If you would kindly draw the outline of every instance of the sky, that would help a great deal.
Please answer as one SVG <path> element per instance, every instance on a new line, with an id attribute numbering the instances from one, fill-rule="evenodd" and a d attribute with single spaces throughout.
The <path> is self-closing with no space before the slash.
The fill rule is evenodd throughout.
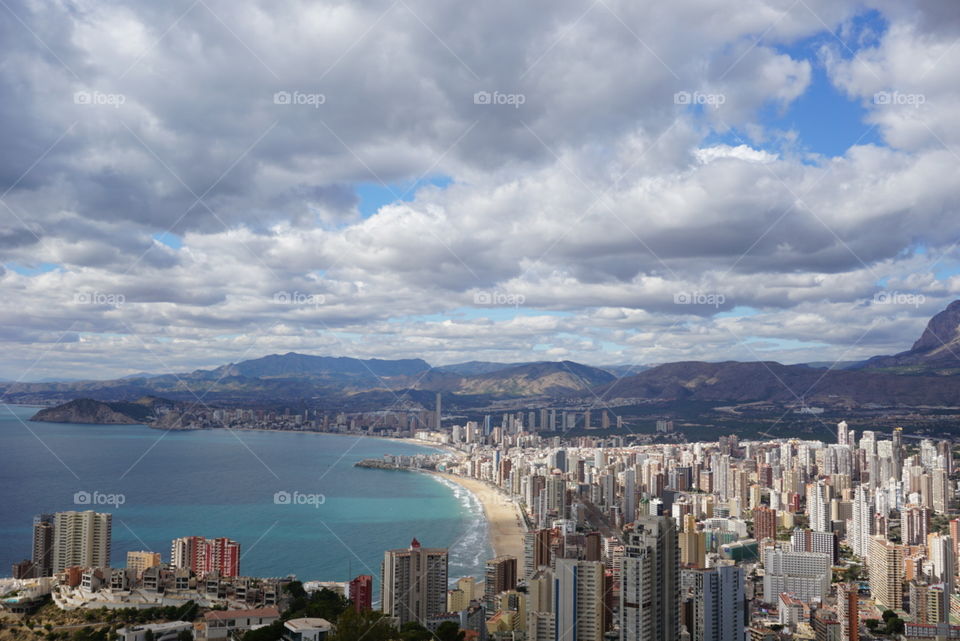
<path id="1" fill-rule="evenodd" d="M 958 193 L 960 189 L 960 3 L 932 0 L 548 1 L 453 3 L 430 0 L 283 1 L 227 0 L 3 0 L 0 14 L 0 379 L 25 381 L 187 371 L 283 352 L 387 358 L 420 357 L 435 365 L 471 360 L 518 361 L 567 359 L 595 365 L 701 360 L 849 361 L 908 349 L 933 315 L 960 293 Z"/>

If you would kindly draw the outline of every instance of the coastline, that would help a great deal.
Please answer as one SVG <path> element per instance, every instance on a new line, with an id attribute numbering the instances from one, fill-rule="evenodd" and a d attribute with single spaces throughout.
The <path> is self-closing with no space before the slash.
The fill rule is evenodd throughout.
<path id="1" fill-rule="evenodd" d="M 427 473 L 436 475 L 459 485 L 474 495 L 483 507 L 488 526 L 488 534 L 495 556 L 507 555 L 516 557 L 518 562 L 518 575 L 523 575 L 525 526 L 519 505 L 483 481 L 442 472 L 426 471 Z"/>

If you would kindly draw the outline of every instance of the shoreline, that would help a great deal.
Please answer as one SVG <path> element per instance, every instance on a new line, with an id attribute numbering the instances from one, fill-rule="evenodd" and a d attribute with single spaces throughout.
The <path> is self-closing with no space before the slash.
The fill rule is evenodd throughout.
<path id="1" fill-rule="evenodd" d="M 498 490 L 480 480 L 437 471 L 425 470 L 425 472 L 450 481 L 459 485 L 475 496 L 482 506 L 488 528 L 488 538 L 495 556 L 509 555 L 517 558 L 519 576 L 523 576 L 524 554 L 524 535 L 526 531 L 520 506 Z"/>

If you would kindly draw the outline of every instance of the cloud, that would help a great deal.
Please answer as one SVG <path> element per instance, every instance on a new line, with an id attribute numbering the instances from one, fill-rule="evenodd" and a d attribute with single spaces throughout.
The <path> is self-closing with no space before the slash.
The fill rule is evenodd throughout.
<path id="1" fill-rule="evenodd" d="M 815 360 L 900 350 L 922 329 L 923 320 L 958 294 L 949 273 L 960 228 L 954 209 L 958 188 L 955 57 L 948 55 L 957 34 L 955 14 L 936 3 L 872 3 L 885 25 L 862 34 L 863 7 L 854 2 L 808 2 L 801 6 L 758 0 L 727 7 L 704 1 L 652 6 L 610 1 L 586 5 L 569 0 L 456 7 L 426 0 L 265 4 L 251 0 L 180 5 L 146 2 L 8 3 L 16 19 L 0 24 L 0 46 L 8 63 L 0 71 L 0 195 L 0 264 L 57 264 L 60 269 L 32 276 L 0 269 L 0 337 L 8 345 L 7 378 L 24 371 L 72 377 L 197 368 L 275 351 L 423 357 L 439 363 L 478 358 L 513 360 L 560 356 L 597 363 L 758 357 Z M 862 144 L 834 157 L 768 148 L 770 113 L 783 114 L 810 97 L 817 55 L 833 84 L 865 108 L 865 124 L 881 131 L 881 144 Z M 358 185 L 402 185 L 440 174 L 451 182 L 409 193 L 371 214 L 359 211 Z M 924 306 L 880 309 L 868 303 L 878 290 L 895 287 L 925 293 Z M 825 43 L 807 59 L 792 46 L 813 37 Z M 168 230 L 183 240 L 176 250 L 154 239 Z"/>

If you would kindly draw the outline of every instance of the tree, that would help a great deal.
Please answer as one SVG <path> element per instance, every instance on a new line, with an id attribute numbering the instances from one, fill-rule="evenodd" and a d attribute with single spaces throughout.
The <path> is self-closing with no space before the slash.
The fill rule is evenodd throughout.
<path id="1" fill-rule="evenodd" d="M 193 641 L 194 637 L 190 630 L 184 630 L 179 633 L 177 637 L 178 641 Z"/>
<path id="2" fill-rule="evenodd" d="M 336 628 L 329 641 L 381 641 L 395 641 L 401 638 L 389 619 L 382 612 L 372 611 L 366 611 L 358 612 L 348 609 L 338 619 Z"/>
<path id="3" fill-rule="evenodd" d="M 452 621 L 445 621 L 439 625 L 436 631 L 436 636 L 439 641 L 463 641 L 466 633 L 460 629 L 458 624 Z"/>
<path id="4" fill-rule="evenodd" d="M 402 625 L 400 629 L 400 636 L 403 641 L 431 641 L 433 636 L 431 632 L 421 624 L 415 621 L 411 621 Z"/>

